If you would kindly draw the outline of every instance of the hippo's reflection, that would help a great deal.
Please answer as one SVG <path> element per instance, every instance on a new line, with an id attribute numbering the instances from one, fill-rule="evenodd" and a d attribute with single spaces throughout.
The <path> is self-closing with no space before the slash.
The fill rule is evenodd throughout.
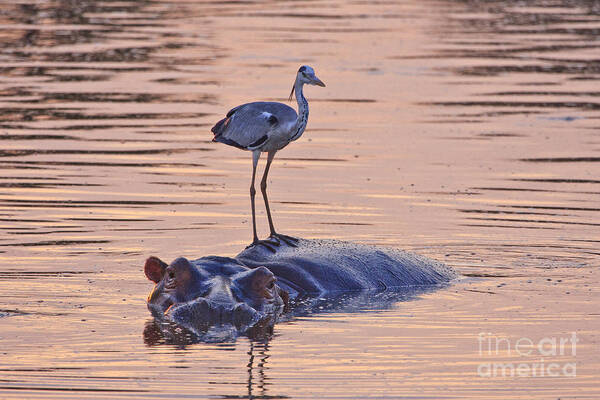
<path id="1" fill-rule="evenodd" d="M 387 309 L 396 302 L 408 300 L 420 293 L 436 288 L 456 277 L 456 273 L 450 268 L 438 262 L 397 250 L 338 241 L 301 239 L 296 247 L 282 246 L 275 254 L 260 246 L 250 247 L 234 258 L 209 256 L 192 261 L 180 257 L 168 265 L 154 256 L 146 260 L 145 275 L 156 284 L 148 298 L 148 306 L 155 319 L 146 325 L 144 336 L 146 344 L 170 343 L 183 345 L 196 342 L 218 342 L 233 341 L 240 333 L 256 340 L 269 340 L 276 322 L 307 314 L 329 312 L 355 312 L 363 310 Z"/>

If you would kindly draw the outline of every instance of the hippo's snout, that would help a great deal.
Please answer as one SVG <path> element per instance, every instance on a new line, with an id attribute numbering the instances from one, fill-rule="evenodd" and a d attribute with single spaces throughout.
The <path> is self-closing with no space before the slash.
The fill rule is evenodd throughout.
<path id="1" fill-rule="evenodd" d="M 182 304 L 171 306 L 165 313 L 165 317 L 173 322 L 181 324 L 189 324 L 191 321 L 196 328 L 205 328 L 215 325 L 233 325 L 238 329 L 250 326 L 259 321 L 262 317 L 261 313 L 244 303 L 230 304 L 216 302 L 206 298 L 198 298 L 198 299 Z"/>

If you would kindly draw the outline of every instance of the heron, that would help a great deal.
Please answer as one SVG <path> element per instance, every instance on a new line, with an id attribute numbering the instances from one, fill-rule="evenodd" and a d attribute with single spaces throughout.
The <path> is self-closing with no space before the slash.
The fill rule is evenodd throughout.
<path id="1" fill-rule="evenodd" d="M 299 68 L 288 100 L 295 94 L 298 105 L 298 112 L 288 105 L 277 102 L 254 102 L 241 105 L 232 109 L 227 113 L 225 118 L 216 123 L 211 130 L 214 135 L 213 141 L 222 143 L 252 152 L 252 174 L 250 192 L 253 232 L 253 241 L 249 247 L 258 244 L 263 245 L 274 252 L 274 247 L 279 246 L 281 241 L 295 248 L 298 239 L 291 236 L 284 235 L 276 232 L 271 215 L 267 194 L 267 178 L 272 161 L 277 151 L 282 149 L 292 142 L 300 138 L 304 131 L 308 121 L 309 111 L 308 102 L 303 94 L 303 88 L 305 84 L 314 85 L 325 87 L 324 83 L 315 75 L 314 69 L 305 65 Z M 254 187 L 257 165 L 262 152 L 267 152 L 267 159 L 260 186 L 267 214 L 270 232 L 269 238 L 262 240 L 258 239 L 256 227 L 255 206 L 255 197 L 256 191 Z"/>

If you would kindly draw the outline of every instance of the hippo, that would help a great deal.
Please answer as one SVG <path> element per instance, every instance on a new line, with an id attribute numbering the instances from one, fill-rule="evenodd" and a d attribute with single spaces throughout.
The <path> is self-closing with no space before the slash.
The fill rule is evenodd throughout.
<path id="1" fill-rule="evenodd" d="M 446 284 L 459 276 L 453 269 L 441 263 L 410 253 L 390 248 L 372 246 L 334 240 L 299 239 L 293 246 L 284 243 L 274 252 L 262 246 L 250 246 L 235 257 L 208 256 L 191 261 L 181 256 L 168 264 L 155 257 L 148 258 L 144 266 L 145 275 L 156 284 L 147 299 L 148 309 L 159 323 L 183 327 L 197 337 L 206 337 L 208 332 L 229 332 L 232 336 L 270 329 L 287 314 L 292 315 L 309 312 L 314 308 L 322 310 L 324 298 L 329 306 L 351 303 L 360 308 L 360 303 L 375 300 L 390 304 L 402 295 L 411 294 Z"/>

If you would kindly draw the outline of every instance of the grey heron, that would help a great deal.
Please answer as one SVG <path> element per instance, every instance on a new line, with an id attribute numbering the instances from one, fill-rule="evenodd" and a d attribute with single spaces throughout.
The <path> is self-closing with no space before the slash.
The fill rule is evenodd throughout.
<path id="1" fill-rule="evenodd" d="M 292 108 L 287 105 L 277 102 L 254 102 L 241 105 L 232 109 L 227 113 L 225 118 L 216 123 L 211 130 L 214 134 L 213 141 L 219 142 L 252 152 L 253 170 L 250 191 L 253 231 L 253 241 L 251 245 L 261 244 L 273 251 L 273 246 L 280 245 L 280 240 L 291 246 L 295 246 L 297 239 L 290 236 L 280 234 L 275 231 L 267 196 L 267 178 L 270 167 L 276 152 L 299 138 L 303 133 L 307 124 L 309 112 L 308 103 L 302 92 L 304 84 L 326 86 L 315 74 L 314 70 L 309 66 L 300 66 L 289 99 L 295 94 L 298 105 L 298 113 Z M 260 186 L 264 201 L 270 230 L 270 235 L 268 239 L 260 241 L 257 235 L 255 213 L 255 190 L 254 185 L 257 165 L 262 152 L 267 152 L 267 160 Z"/>

